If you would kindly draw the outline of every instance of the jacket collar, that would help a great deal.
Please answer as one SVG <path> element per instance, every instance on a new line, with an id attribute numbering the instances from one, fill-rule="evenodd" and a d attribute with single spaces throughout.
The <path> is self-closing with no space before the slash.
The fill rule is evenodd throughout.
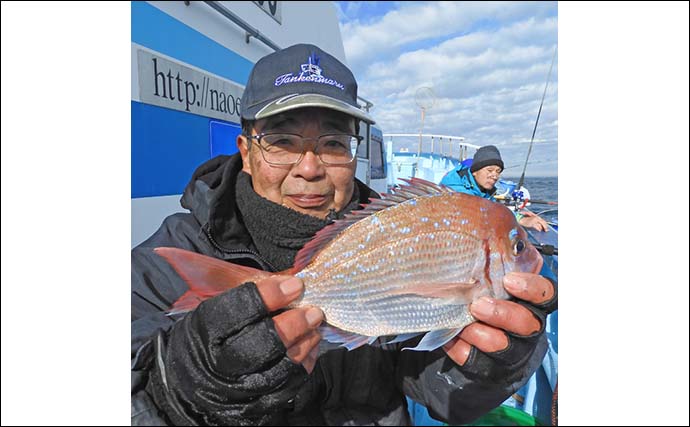
<path id="1" fill-rule="evenodd" d="M 497 189 L 495 186 L 489 190 L 484 190 L 479 186 L 471 172 L 469 167 L 463 166 L 457 173 L 464 182 L 464 186 L 473 194 L 481 197 L 489 199 L 496 193 Z"/>

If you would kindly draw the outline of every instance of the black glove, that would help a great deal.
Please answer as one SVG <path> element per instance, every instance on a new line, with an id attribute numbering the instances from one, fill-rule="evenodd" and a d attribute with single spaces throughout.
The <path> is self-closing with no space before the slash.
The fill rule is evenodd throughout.
<path id="1" fill-rule="evenodd" d="M 237 425 L 255 425 L 273 422 L 280 412 L 291 407 L 294 396 L 307 378 L 306 369 L 290 360 L 254 283 L 249 282 L 201 303 L 197 309 L 173 325 L 166 337 L 164 333 L 159 334 L 156 344 L 156 364 L 151 377 L 152 393 L 157 404 L 174 424 Z"/>
<path id="2" fill-rule="evenodd" d="M 540 329 L 529 336 L 523 336 L 505 331 L 508 338 L 508 345 L 505 349 L 495 352 L 485 353 L 472 346 L 467 362 L 460 368 L 470 378 L 490 378 L 496 380 L 507 377 L 517 369 L 524 365 L 531 356 L 539 339 L 544 332 L 546 320 L 546 316 L 556 310 L 558 301 L 557 290 L 557 283 L 550 278 L 546 277 L 551 282 L 554 288 L 554 295 L 550 300 L 540 304 L 534 304 L 521 300 L 513 299 L 514 302 L 523 306 L 532 312 L 535 317 L 540 321 Z"/>

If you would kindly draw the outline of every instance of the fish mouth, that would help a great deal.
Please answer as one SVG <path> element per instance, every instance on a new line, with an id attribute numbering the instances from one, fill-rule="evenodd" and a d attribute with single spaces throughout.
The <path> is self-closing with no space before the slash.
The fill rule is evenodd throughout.
<path id="1" fill-rule="evenodd" d="M 537 257 L 538 264 L 536 270 L 535 268 L 535 273 L 539 273 L 541 270 L 543 266 L 543 257 L 537 252 L 538 259 Z M 535 250 L 536 252 L 536 249 Z"/>
<path id="2" fill-rule="evenodd" d="M 527 255 L 528 265 L 534 266 L 531 272 L 537 274 L 541 271 L 544 262 L 542 256 L 539 252 L 535 247 L 530 245 L 529 252 Z"/>

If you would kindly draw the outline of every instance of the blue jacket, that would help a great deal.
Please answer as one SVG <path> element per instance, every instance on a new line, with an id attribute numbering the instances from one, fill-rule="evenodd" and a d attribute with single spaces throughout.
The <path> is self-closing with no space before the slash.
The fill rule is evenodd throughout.
<path id="1" fill-rule="evenodd" d="M 490 190 L 486 191 L 480 188 L 470 170 L 470 166 L 461 164 L 450 171 L 441 179 L 440 184 L 445 185 L 456 191 L 484 198 L 492 201 L 496 201 L 494 195 L 497 190 L 495 186 Z M 524 216 L 517 212 L 513 211 L 518 221 Z"/>
<path id="2" fill-rule="evenodd" d="M 494 201 L 495 200 L 493 196 L 496 191 L 496 186 L 489 191 L 485 191 L 480 188 L 470 171 L 470 167 L 461 164 L 454 169 L 450 171 L 444 176 L 440 182 L 440 184 L 445 185 L 456 191 L 477 196 Z"/>

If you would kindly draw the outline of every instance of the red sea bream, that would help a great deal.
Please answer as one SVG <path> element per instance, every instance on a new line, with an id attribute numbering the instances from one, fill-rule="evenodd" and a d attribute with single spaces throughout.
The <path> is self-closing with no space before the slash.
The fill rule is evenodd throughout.
<path id="1" fill-rule="evenodd" d="M 414 177 L 392 194 L 388 194 L 320 231 L 297 255 L 294 267 L 283 274 L 293 274 L 304 281 L 306 291 L 292 306 L 317 306 L 324 312 L 326 323 L 321 330 L 325 340 L 341 343 L 349 349 L 373 342 L 380 336 L 398 336 L 392 342 L 427 333 L 414 350 L 431 350 L 444 344 L 474 320 L 468 309 L 470 303 L 483 295 L 506 300 L 508 296 L 502 285 L 503 275 L 515 271 L 538 273 L 542 263 L 541 256 L 529 242 L 525 231 L 518 225 L 512 212 L 501 204 L 451 190 Z M 274 274 L 244 267 L 174 248 L 156 248 L 157 253 L 165 257 L 190 285 L 190 289 L 173 306 L 172 313 L 194 309 L 201 301 L 249 280 L 254 280 Z"/>

